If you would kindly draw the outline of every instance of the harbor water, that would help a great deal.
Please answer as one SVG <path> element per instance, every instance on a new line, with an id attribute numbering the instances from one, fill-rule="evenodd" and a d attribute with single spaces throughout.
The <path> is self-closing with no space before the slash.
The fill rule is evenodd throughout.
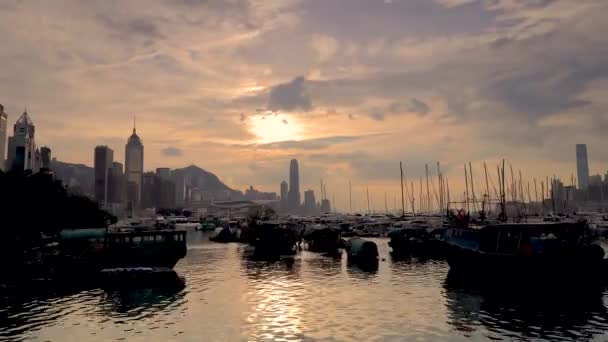
<path id="1" fill-rule="evenodd" d="M 499 341 L 608 341 L 608 292 L 604 286 L 560 287 L 559 283 L 539 288 L 532 293 L 526 290 L 526 279 L 514 280 L 524 286 L 488 286 L 454 276 L 444 261 L 392 260 L 386 239 L 371 239 L 377 242 L 381 259 L 377 267 L 360 267 L 348 264 L 346 258 L 327 257 L 305 251 L 293 256 L 270 261 L 253 259 L 246 246 L 241 244 L 217 244 L 208 241 L 208 235 L 192 231 L 188 235 L 188 255 L 174 267 L 179 278 L 172 282 L 113 288 L 78 287 L 50 288 L 43 283 L 26 291 L 9 292 L 0 299 L 0 340 L 65 341 L 301 341 Z"/>

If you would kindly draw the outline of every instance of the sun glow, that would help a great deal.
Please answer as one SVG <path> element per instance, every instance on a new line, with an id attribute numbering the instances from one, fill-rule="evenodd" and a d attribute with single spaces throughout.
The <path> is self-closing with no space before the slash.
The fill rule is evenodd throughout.
<path id="1" fill-rule="evenodd" d="M 290 140 L 297 140 L 300 136 L 300 131 L 297 120 L 294 117 L 283 114 L 273 114 L 265 116 L 255 116 L 251 118 L 251 130 L 258 138 L 260 143 L 267 143 Z"/>

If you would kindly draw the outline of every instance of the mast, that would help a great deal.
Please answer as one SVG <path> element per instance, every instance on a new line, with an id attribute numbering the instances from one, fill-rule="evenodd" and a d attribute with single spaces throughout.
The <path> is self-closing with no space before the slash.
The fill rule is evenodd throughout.
<path id="1" fill-rule="evenodd" d="M 427 211 L 430 212 L 431 210 L 431 202 L 429 186 L 429 173 L 428 164 L 425 164 L 426 183 L 426 187 L 427 193 L 426 201 Z"/>
<path id="2" fill-rule="evenodd" d="M 335 202 L 335 196 L 332 192 L 332 199 L 331 206 L 333 210 L 334 215 L 336 213 Z"/>
<path id="3" fill-rule="evenodd" d="M 486 195 L 488 198 L 489 200 L 490 196 L 489 186 L 488 177 L 487 166 L 485 160 L 484 162 L 484 171 L 485 175 L 486 189 Z"/>
<path id="4" fill-rule="evenodd" d="M 368 214 L 371 214 L 370 207 L 369 191 L 369 190 L 368 186 L 366 186 L 367 202 L 368 210 Z"/>
<path id="5" fill-rule="evenodd" d="M 465 180 L 465 189 L 466 187 L 465 194 L 465 199 L 467 211 L 467 214 L 471 213 L 470 212 L 468 187 L 468 179 L 467 168 L 466 164 L 464 164 Z"/>
<path id="6" fill-rule="evenodd" d="M 352 200 L 352 187 L 350 179 L 349 182 L 349 206 L 351 215 L 353 213 Z"/>
<path id="7" fill-rule="evenodd" d="M 478 210 L 477 205 L 475 193 L 474 188 L 474 183 L 472 169 L 471 162 L 469 162 L 469 174 L 471 186 L 472 198 L 473 202 L 473 206 L 476 212 Z"/>
<path id="8" fill-rule="evenodd" d="M 404 183 L 403 168 L 402 163 L 400 160 L 400 165 L 401 179 L 400 177 L 401 185 L 401 193 L 402 211 L 402 216 L 405 216 L 405 212 L 404 195 Z"/>
<path id="9" fill-rule="evenodd" d="M 544 183 L 545 182 L 541 181 L 541 213 L 544 217 L 544 204 L 545 196 Z"/>
<path id="10" fill-rule="evenodd" d="M 555 207 L 555 197 L 554 190 L 555 178 L 555 174 L 552 179 L 551 190 L 551 194 L 552 208 L 554 216 L 556 214 Z"/>
<path id="11" fill-rule="evenodd" d="M 446 179 L 446 183 L 447 199 L 447 209 L 449 212 L 450 203 L 450 199 L 449 182 L 447 178 Z"/>
<path id="12" fill-rule="evenodd" d="M 424 201 L 423 190 L 422 177 L 419 178 L 420 182 L 420 201 L 419 199 L 420 205 L 420 212 L 422 212 L 426 209 L 424 208 L 425 206 Z"/>
<path id="13" fill-rule="evenodd" d="M 534 188 L 535 196 L 535 200 L 538 204 L 538 199 L 537 184 L 536 178 L 534 178 Z"/>
<path id="14" fill-rule="evenodd" d="M 512 165 L 513 164 L 510 164 L 511 182 L 511 198 L 514 203 L 517 199 L 517 191 L 515 183 L 513 170 Z"/>
<path id="15" fill-rule="evenodd" d="M 411 193 L 412 197 L 411 198 L 412 214 L 415 215 L 415 203 L 414 186 L 414 182 L 412 179 L 411 184 Z"/>
<path id="16" fill-rule="evenodd" d="M 385 191 L 384 196 L 385 212 L 387 215 L 388 213 L 387 197 L 387 194 Z"/>
<path id="17" fill-rule="evenodd" d="M 438 160 L 437 163 L 437 173 L 438 177 L 439 195 L 439 210 L 441 214 L 442 218 L 443 216 L 443 208 L 444 196 L 443 191 L 444 193 L 443 184 L 443 178 L 440 169 L 440 164 Z"/>

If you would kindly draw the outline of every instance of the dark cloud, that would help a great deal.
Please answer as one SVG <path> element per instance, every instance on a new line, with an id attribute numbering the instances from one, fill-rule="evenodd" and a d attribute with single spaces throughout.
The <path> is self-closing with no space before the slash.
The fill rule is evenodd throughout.
<path id="1" fill-rule="evenodd" d="M 120 17 L 103 14 L 97 14 L 96 17 L 99 22 L 107 29 L 111 30 L 113 32 L 112 36 L 117 39 L 124 39 L 130 37 L 134 38 L 135 37 L 146 39 L 146 44 L 151 40 L 157 40 L 165 37 L 161 32 L 157 23 L 162 20 L 158 18 L 139 17 L 130 19 L 121 20 Z"/>
<path id="2" fill-rule="evenodd" d="M 284 119 L 282 121 L 283 124 L 287 125 L 288 123 L 288 121 Z"/>
<path id="3" fill-rule="evenodd" d="M 268 105 L 268 109 L 274 111 L 294 111 L 298 110 L 305 111 L 310 111 L 312 108 L 312 102 L 310 97 L 306 88 L 306 80 L 300 76 L 289 82 L 288 83 L 280 84 L 272 88 L 269 95 Z"/>
<path id="4" fill-rule="evenodd" d="M 370 117 L 375 120 L 382 120 L 388 115 L 400 115 L 414 113 L 422 116 L 428 114 L 430 111 L 430 107 L 424 102 L 415 98 L 413 98 L 406 102 L 394 102 L 384 108 L 373 108 L 369 113 Z"/>
<path id="5" fill-rule="evenodd" d="M 183 151 L 181 149 L 174 147 L 167 147 L 163 149 L 162 148 L 161 153 L 163 156 L 172 157 L 182 156 L 183 155 Z"/>

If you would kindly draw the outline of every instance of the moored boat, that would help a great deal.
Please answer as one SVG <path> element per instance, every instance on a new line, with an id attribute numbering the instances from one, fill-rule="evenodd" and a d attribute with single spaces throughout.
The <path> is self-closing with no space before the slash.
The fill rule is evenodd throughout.
<path id="1" fill-rule="evenodd" d="M 316 225 L 311 225 L 306 228 L 303 233 L 303 239 L 306 243 L 309 251 L 326 253 L 329 252 L 336 252 L 342 245 L 341 234 L 340 229 L 318 224 Z"/>
<path id="2" fill-rule="evenodd" d="M 600 276 L 602 269 L 604 250 L 598 245 L 593 243 L 586 222 L 563 222 L 559 223 L 514 223 L 490 224 L 478 227 L 447 227 L 443 238 L 446 245 L 447 260 L 451 268 L 457 270 L 473 271 L 483 274 L 493 273 L 508 274 L 528 274 L 557 276 L 575 273 L 583 273 Z"/>

